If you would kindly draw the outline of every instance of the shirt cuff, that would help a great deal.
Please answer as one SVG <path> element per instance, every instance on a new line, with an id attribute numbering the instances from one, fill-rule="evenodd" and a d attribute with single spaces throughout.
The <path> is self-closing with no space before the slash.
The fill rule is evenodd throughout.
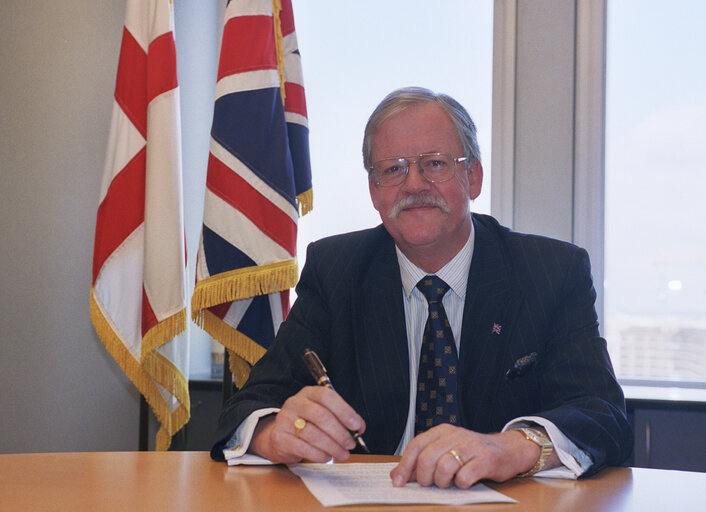
<path id="1" fill-rule="evenodd" d="M 531 426 L 533 423 L 542 426 L 546 431 L 562 464 L 572 472 L 575 477 L 579 477 L 592 466 L 593 462 L 589 454 L 580 449 L 569 439 L 564 435 L 554 423 L 542 417 L 534 416 L 524 416 L 512 420 L 505 425 L 503 432 L 514 429 Z M 537 473 L 535 476 L 543 476 L 542 474 L 553 470 L 545 470 Z"/>
<path id="2" fill-rule="evenodd" d="M 243 456 L 247 453 L 254 431 L 258 423 L 259 419 L 267 415 L 279 412 L 280 408 L 266 408 L 257 410 L 250 414 L 237 428 L 233 435 L 224 446 L 223 452 L 226 459 Z"/>

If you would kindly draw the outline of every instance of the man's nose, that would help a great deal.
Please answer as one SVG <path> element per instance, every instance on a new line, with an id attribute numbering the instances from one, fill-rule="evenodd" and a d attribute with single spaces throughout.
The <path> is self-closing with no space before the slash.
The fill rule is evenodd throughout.
<path id="1" fill-rule="evenodd" d="M 402 186 L 407 190 L 420 190 L 428 188 L 430 186 L 430 182 L 425 177 L 421 167 L 417 161 L 410 161 L 406 178 Z"/>

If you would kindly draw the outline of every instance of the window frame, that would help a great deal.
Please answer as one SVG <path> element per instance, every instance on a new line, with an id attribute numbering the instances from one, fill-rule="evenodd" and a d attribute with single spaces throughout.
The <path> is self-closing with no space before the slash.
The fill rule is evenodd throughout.
<path id="1" fill-rule="evenodd" d="M 594 280 L 599 294 L 597 305 L 600 321 L 603 316 L 602 290 L 603 286 L 604 251 L 605 90 L 606 22 L 606 0 L 576 3 L 575 8 L 565 11 L 566 16 L 553 19 L 554 23 L 573 27 L 574 57 L 563 74 L 567 79 L 563 85 L 573 91 L 573 108 L 553 113 L 553 117 L 544 120 L 553 126 L 557 121 L 573 125 L 572 147 L 566 149 L 572 154 L 572 164 L 569 169 L 560 169 L 552 175 L 557 179 L 572 182 L 571 200 L 558 212 L 529 211 L 518 206 L 524 200 L 556 206 L 552 201 L 552 187 L 545 187 L 544 197 L 535 197 L 537 189 L 523 190 L 516 182 L 529 172 L 517 159 L 518 145 L 525 133 L 520 133 L 527 124 L 518 122 L 519 111 L 518 106 L 523 90 L 533 87 L 536 83 L 525 84 L 516 70 L 524 64 L 517 61 L 527 57 L 516 51 L 524 33 L 531 31 L 531 26 L 562 0 L 542 0 L 538 2 L 494 0 L 494 30 L 492 136 L 493 187 L 491 191 L 491 213 L 502 223 L 514 229 L 528 230 L 570 241 L 587 249 L 591 257 Z M 569 230 L 558 228 L 548 222 L 557 215 L 571 219 Z M 541 65 L 542 52 L 538 51 L 527 65 Z M 523 21 L 521 9 L 526 12 Z"/>
<path id="2" fill-rule="evenodd" d="M 589 251 L 594 283 L 597 293 L 596 309 L 601 326 L 604 319 L 605 213 L 606 54 L 607 44 L 607 0 L 565 2 L 561 0 L 494 0 L 494 28 L 492 135 L 493 187 L 491 191 L 491 214 L 508 227 L 522 231 L 543 234 L 575 243 Z M 522 185 L 534 179 L 532 166 L 522 159 L 524 145 L 541 144 L 541 137 L 535 137 L 534 126 L 522 117 L 529 115 L 522 102 L 528 99 L 545 103 L 533 106 L 535 110 L 541 112 L 541 126 L 550 126 L 554 132 L 557 126 L 572 126 L 571 147 L 564 147 L 563 151 L 572 153 L 571 165 L 563 166 L 553 162 L 550 179 L 572 184 L 570 201 L 557 201 L 554 187 L 545 185 L 528 188 Z M 671 381 L 656 379 L 619 378 L 620 383 L 632 394 L 658 396 L 664 400 L 664 388 L 672 388 L 672 400 L 679 400 L 688 394 L 689 400 L 705 401 L 706 383 Z M 529 69 L 540 76 L 547 75 L 547 80 L 564 80 L 558 85 L 572 90 L 573 102 L 571 108 L 551 109 L 551 97 L 543 97 L 533 92 L 542 79 L 531 81 L 522 77 L 522 69 Z M 552 13 L 551 24 L 571 30 L 573 60 L 548 62 L 544 55 L 553 46 L 566 44 L 565 33 L 558 32 L 543 39 L 531 39 L 545 20 L 548 12 Z M 555 224 L 556 217 L 571 218 L 570 228 Z M 532 52 L 518 50 L 534 44 Z M 528 203 L 538 205 L 532 210 L 527 208 Z"/>

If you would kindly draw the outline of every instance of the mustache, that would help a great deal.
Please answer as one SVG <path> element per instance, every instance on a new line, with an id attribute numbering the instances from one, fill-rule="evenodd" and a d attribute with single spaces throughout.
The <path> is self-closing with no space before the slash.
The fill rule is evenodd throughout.
<path id="1" fill-rule="evenodd" d="M 398 217 L 401 212 L 405 209 L 416 206 L 424 206 L 437 207 L 444 213 L 449 214 L 450 210 L 446 202 L 443 198 L 433 196 L 425 194 L 418 194 L 405 197 L 393 205 L 387 217 L 394 219 Z"/>

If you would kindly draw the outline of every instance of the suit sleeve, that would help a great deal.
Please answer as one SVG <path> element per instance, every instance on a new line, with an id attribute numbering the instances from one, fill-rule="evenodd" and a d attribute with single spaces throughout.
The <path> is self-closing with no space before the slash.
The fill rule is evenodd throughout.
<path id="1" fill-rule="evenodd" d="M 328 329 L 326 323 L 330 317 L 326 310 L 326 302 L 322 298 L 324 291 L 319 285 L 319 280 L 315 271 L 316 253 L 310 249 L 307 256 L 307 261 L 296 289 L 297 299 L 285 322 L 281 325 L 273 344 L 263 357 L 254 365 L 248 379 L 241 389 L 228 400 L 219 418 L 216 435 L 216 441 L 211 450 L 211 456 L 216 460 L 223 460 L 222 450 L 231 438 L 240 424 L 254 411 L 267 408 L 281 408 L 286 399 L 295 394 L 303 387 L 314 383 L 301 357 L 306 348 L 313 348 L 323 359 L 327 351 L 322 342 Z"/>
<path id="2" fill-rule="evenodd" d="M 629 456 L 632 444 L 632 432 L 626 417 L 624 396 L 614 374 L 605 340 L 599 336 L 594 304 L 596 295 L 592 284 L 589 259 L 585 250 L 577 249 L 573 254 L 553 309 L 550 314 L 551 322 L 550 333 L 540 370 L 540 391 L 542 411 L 537 414 L 551 421 L 581 449 L 589 453 L 594 463 L 585 474 L 590 475 L 607 465 L 620 465 Z"/>

